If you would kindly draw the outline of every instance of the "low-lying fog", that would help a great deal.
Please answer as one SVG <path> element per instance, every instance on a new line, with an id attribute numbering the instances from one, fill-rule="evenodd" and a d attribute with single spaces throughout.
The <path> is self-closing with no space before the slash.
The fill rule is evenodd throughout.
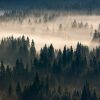
<path id="1" fill-rule="evenodd" d="M 93 33 L 95 29 L 98 29 L 98 26 L 100 22 L 100 16 L 94 15 L 89 16 L 83 15 L 61 15 L 56 17 L 51 20 L 44 19 L 43 16 L 37 17 L 35 17 L 31 15 L 25 18 L 21 21 L 18 20 L 18 19 L 6 21 L 0 21 L 0 40 L 3 36 L 4 37 L 12 36 L 17 37 L 24 35 L 27 36 L 31 39 L 34 39 L 35 43 L 36 46 L 38 50 L 46 44 L 48 45 L 52 43 L 53 44 L 55 48 L 62 48 L 66 43 L 66 46 L 71 46 L 71 44 L 74 48 L 76 46 L 77 42 L 81 42 L 83 44 L 91 47 L 91 40 L 93 36 Z"/>

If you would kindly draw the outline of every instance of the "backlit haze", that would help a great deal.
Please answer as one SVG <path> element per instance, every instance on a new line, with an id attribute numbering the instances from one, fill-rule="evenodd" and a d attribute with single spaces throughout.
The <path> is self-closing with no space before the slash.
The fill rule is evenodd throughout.
<path id="1" fill-rule="evenodd" d="M 96 15 L 80 15 L 76 14 L 76 15 L 62 14 L 62 13 L 58 15 L 49 20 L 45 20 L 45 15 L 41 15 L 37 17 L 33 14 L 29 14 L 26 18 L 25 16 L 21 21 L 19 17 L 11 19 L 6 17 L 6 20 L 4 20 L 0 21 L 0 39 L 4 37 L 8 37 L 13 35 L 14 37 L 18 37 L 24 35 L 27 37 L 28 36 L 31 40 L 34 39 L 37 50 L 38 50 L 46 44 L 49 45 L 52 43 L 53 44 L 55 48 L 59 49 L 60 48 L 62 49 L 65 44 L 67 47 L 71 46 L 75 47 L 77 43 L 77 42 L 81 42 L 81 43 L 90 47 L 91 48 L 96 46 L 96 44 L 91 44 L 91 40 L 93 36 L 93 33 L 95 29 L 98 29 L 98 26 L 100 22 L 100 16 Z M 83 28 L 79 28 L 78 26 L 74 28 L 72 28 L 72 24 L 75 20 L 77 23 L 81 23 L 82 22 L 84 26 L 87 22 L 88 24 L 87 28 L 81 27 Z M 4 11 L 0 11 L 0 16 L 4 16 Z M 50 16 L 54 14 L 54 11 L 53 13 L 51 12 L 49 13 L 48 11 L 48 16 Z"/>

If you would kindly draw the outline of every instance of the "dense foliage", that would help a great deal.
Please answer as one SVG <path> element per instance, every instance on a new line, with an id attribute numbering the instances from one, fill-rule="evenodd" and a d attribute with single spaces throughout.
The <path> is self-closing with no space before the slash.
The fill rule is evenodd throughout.
<path id="1" fill-rule="evenodd" d="M 49 46 L 45 45 L 38 53 L 36 50 L 34 41 L 30 42 L 28 37 L 26 38 L 23 36 L 18 38 L 14 38 L 12 35 L 12 37 L 4 38 L 1 40 L 0 47 L 0 58 L 1 62 L 0 69 L 0 91 L 5 91 L 4 93 L 2 92 L 1 94 L 6 97 L 9 97 L 10 100 L 12 99 L 31 100 L 97 100 L 97 97 L 95 91 L 93 92 L 89 87 L 87 81 L 83 89 L 81 89 L 81 88 L 86 80 L 90 81 L 92 86 L 94 86 L 98 87 L 97 90 L 99 94 L 99 89 L 100 80 L 99 82 L 100 75 L 100 47 L 94 48 L 96 49 L 91 50 L 86 46 L 84 46 L 80 43 L 77 44 L 76 49 L 73 49 L 73 47 L 67 48 L 67 46 L 63 46 L 65 47 L 61 50 L 60 48 L 59 50 L 55 49 L 54 48 L 52 44 Z M 68 87 L 69 91 L 65 89 Z M 76 89 L 73 90 L 74 86 Z"/>

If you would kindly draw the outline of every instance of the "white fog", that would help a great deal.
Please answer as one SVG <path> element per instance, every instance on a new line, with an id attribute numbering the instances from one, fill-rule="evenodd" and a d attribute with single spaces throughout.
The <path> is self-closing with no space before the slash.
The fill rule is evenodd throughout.
<path id="1" fill-rule="evenodd" d="M 51 20 L 44 22 L 43 21 L 43 16 L 37 17 L 35 17 L 31 15 L 27 17 L 24 18 L 22 22 L 18 21 L 18 19 L 6 21 L 0 21 L 0 40 L 3 36 L 4 37 L 12 36 L 17 37 L 24 35 L 27 37 L 28 36 L 31 40 L 34 39 L 36 47 L 38 50 L 46 44 L 48 45 L 52 43 L 56 49 L 60 48 L 62 49 L 64 45 L 68 46 L 68 47 L 72 45 L 74 47 L 76 46 L 77 42 L 81 42 L 81 43 L 90 47 L 91 49 L 91 40 L 93 36 L 93 33 L 95 29 L 98 29 L 98 26 L 100 22 L 100 16 L 94 15 L 86 16 L 88 15 L 71 15 L 63 14 L 56 17 Z M 74 22 L 75 20 L 77 24 L 77 25 L 80 24 L 83 26 L 81 27 L 79 26 L 72 27 L 72 25 Z M 93 47 L 97 45 L 95 43 L 95 45 Z M 3 14 L 2 12 L 1 15 Z"/>

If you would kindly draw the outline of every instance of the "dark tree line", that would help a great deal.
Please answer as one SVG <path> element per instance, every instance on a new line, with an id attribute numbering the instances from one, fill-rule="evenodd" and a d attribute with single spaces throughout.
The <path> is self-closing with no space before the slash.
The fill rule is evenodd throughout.
<path id="1" fill-rule="evenodd" d="M 32 85 L 24 86 L 23 90 L 21 84 L 20 85 L 19 81 L 13 89 L 13 86 L 10 84 L 7 91 L 7 97 L 11 99 L 9 100 L 13 100 L 14 97 L 12 96 L 16 96 L 18 98 L 15 100 L 98 100 L 100 99 L 98 95 L 97 94 L 96 90 L 92 88 L 88 82 L 86 81 L 83 87 L 84 88 L 70 90 L 66 87 L 59 86 L 61 85 L 55 87 L 51 87 L 50 82 L 50 78 L 51 77 L 47 76 L 43 78 L 40 78 L 38 73 L 36 72 L 35 76 L 32 83 L 30 84 Z M 15 91 L 15 95 L 14 93 Z"/>
<path id="2" fill-rule="evenodd" d="M 59 49 L 60 50 L 54 49 L 54 48 L 52 44 L 49 46 L 45 45 L 38 53 L 36 50 L 34 41 L 30 42 L 28 36 L 26 39 L 23 35 L 22 37 L 18 38 L 11 37 L 2 39 L 0 45 L 0 58 L 1 62 L 0 69 L 0 90 L 7 91 L 8 91 L 7 96 L 11 96 L 11 98 L 15 98 L 16 97 L 17 99 L 21 98 L 21 100 L 49 100 L 97 100 L 97 97 L 95 91 L 91 93 L 91 91 L 87 83 L 82 90 L 78 89 L 83 85 L 85 80 L 86 80 L 90 81 L 92 85 L 96 85 L 100 90 L 99 83 L 100 85 L 99 77 L 100 79 L 100 47 L 94 48 L 96 49 L 90 50 L 87 46 L 83 46 L 80 42 L 77 45 L 75 50 L 72 46 L 70 47 L 64 46 L 63 50 Z M 71 86 L 78 88 L 72 93 L 68 91 L 66 92 L 65 86 L 67 86 L 71 89 Z M 11 92 L 14 91 L 16 92 Z"/>
<path id="3" fill-rule="evenodd" d="M 96 92 L 95 89 L 90 88 L 90 86 L 88 82 L 86 80 L 86 82 L 83 87 L 82 89 L 78 90 L 76 89 L 72 89 L 74 90 L 70 91 L 66 88 L 61 88 L 63 87 L 59 86 L 55 88 L 56 87 L 51 88 L 49 83 L 49 79 L 47 76 L 44 81 L 39 78 L 38 74 L 37 73 L 34 79 L 34 82 L 29 87 L 25 87 L 23 92 L 21 94 L 20 99 L 23 100 L 99 100 L 99 97 L 98 97 Z"/>
<path id="4" fill-rule="evenodd" d="M 13 73 L 16 77 L 16 79 L 18 75 L 23 77 L 26 72 L 28 74 L 32 72 L 39 71 L 40 73 L 44 73 L 42 72 L 53 74 L 53 75 L 58 77 L 61 76 L 67 77 L 68 76 L 84 78 L 87 76 L 89 77 L 90 74 L 94 76 L 93 74 L 96 73 L 99 77 L 100 63 L 100 47 L 94 48 L 96 49 L 91 50 L 86 46 L 84 46 L 80 43 L 77 44 L 76 49 L 72 49 L 74 48 L 72 47 L 67 48 L 67 46 L 64 46 L 63 50 L 55 50 L 52 44 L 49 46 L 46 45 L 42 48 L 41 49 L 39 53 L 37 53 L 35 46 L 35 44 L 33 40 L 32 40 L 31 44 L 28 37 L 26 39 L 23 35 L 22 37 L 15 39 L 17 38 L 11 37 L 2 39 L 0 45 L 0 52 L 1 68 L 1 72 L 5 74 L 5 72 L 6 70 Z M 3 62 L 4 60 L 4 64 Z M 32 74 L 31 76 L 33 76 Z M 8 65 L 10 66 L 7 66 Z"/>
<path id="5" fill-rule="evenodd" d="M 7 9 L 5 10 L 11 9 L 9 10 L 16 9 L 30 9 L 28 10 L 33 9 L 44 9 L 55 10 L 59 10 L 72 11 L 76 11 L 74 10 L 79 11 L 81 10 L 86 11 L 90 13 L 93 11 L 95 12 L 95 11 L 100 9 L 99 4 L 100 6 L 100 1 L 98 0 L 86 0 L 88 1 L 80 0 L 58 0 L 60 1 L 56 0 L 49 0 L 51 1 L 47 0 L 8 0 L 10 1 L 6 0 L 1 0 L 0 3 L 0 9 Z"/>

